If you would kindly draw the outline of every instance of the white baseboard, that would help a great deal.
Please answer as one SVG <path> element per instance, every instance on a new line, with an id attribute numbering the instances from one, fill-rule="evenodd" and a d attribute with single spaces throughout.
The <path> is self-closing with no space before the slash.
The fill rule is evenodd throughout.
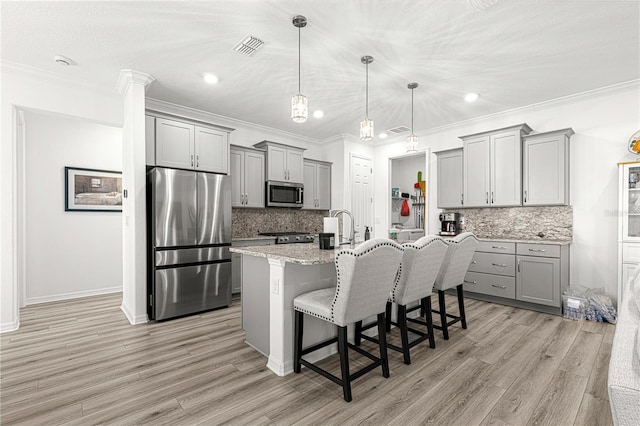
<path id="1" fill-rule="evenodd" d="M 0 324 L 0 334 L 3 333 L 14 331 L 18 330 L 20 324 L 19 320 L 15 320 L 17 321 L 12 321 L 14 322 Z"/>
<path id="2" fill-rule="evenodd" d="M 135 316 L 133 315 L 123 301 L 121 305 L 121 309 L 126 317 L 132 325 L 140 324 L 149 322 L 148 317 L 146 313 Z"/>
<path id="3" fill-rule="evenodd" d="M 25 299 L 25 305 L 29 305 L 57 301 L 66 300 L 84 297 L 106 294 L 122 292 L 122 286 L 120 286 L 97 289 L 76 292 L 66 293 L 44 296 L 29 298 Z"/>

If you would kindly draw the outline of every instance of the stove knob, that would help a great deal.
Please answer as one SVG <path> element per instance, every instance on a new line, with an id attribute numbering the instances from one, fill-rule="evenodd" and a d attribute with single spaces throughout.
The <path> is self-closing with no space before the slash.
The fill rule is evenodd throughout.
<path id="1" fill-rule="evenodd" d="M 289 237 L 282 237 L 282 238 L 284 242 L 288 242 L 289 241 Z"/>
<path id="2" fill-rule="evenodd" d="M 296 241 L 300 241 L 301 239 L 301 237 L 300 236 L 296 236 L 295 239 Z"/>

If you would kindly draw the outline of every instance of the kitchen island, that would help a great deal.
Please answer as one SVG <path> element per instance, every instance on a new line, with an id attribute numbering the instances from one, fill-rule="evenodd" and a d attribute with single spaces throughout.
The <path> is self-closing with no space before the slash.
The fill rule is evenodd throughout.
<path id="1" fill-rule="evenodd" d="M 242 255 L 242 326 L 246 333 L 246 343 L 268 357 L 267 367 L 280 377 L 289 374 L 293 371 L 293 334 L 294 320 L 293 299 L 301 294 L 320 289 L 336 286 L 335 250 L 320 250 L 316 243 L 292 244 L 248 247 L 232 247 L 230 251 Z M 308 316 L 305 320 L 304 338 L 303 343 L 304 347 L 323 341 L 335 335 L 335 327 L 324 321 Z M 311 361 L 316 361 L 337 351 L 334 344 L 307 357 Z"/>

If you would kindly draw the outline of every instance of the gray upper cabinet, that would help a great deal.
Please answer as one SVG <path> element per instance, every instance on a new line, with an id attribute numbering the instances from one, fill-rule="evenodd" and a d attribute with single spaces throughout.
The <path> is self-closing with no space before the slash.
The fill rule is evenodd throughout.
<path id="1" fill-rule="evenodd" d="M 303 209 L 329 210 L 331 205 L 331 163 L 321 162 L 313 160 L 304 160 L 304 202 Z"/>
<path id="2" fill-rule="evenodd" d="M 227 174 L 229 167 L 229 151 L 228 132 L 223 130 L 200 126 L 184 122 L 157 117 L 155 121 L 155 165 L 169 167 Z"/>
<path id="3" fill-rule="evenodd" d="M 264 152 L 240 147 L 232 146 L 230 150 L 230 172 L 232 179 L 232 207 L 260 208 L 264 208 L 265 186 L 265 157 Z"/>
<path id="4" fill-rule="evenodd" d="M 265 149 L 267 154 L 266 158 L 267 164 L 266 168 L 268 181 L 274 181 L 298 183 L 303 183 L 304 179 L 303 156 L 304 149 L 268 141 L 263 141 L 254 145 L 256 148 Z"/>
<path id="5" fill-rule="evenodd" d="M 437 159 L 437 208 L 458 208 L 464 206 L 462 170 L 463 166 L 463 150 L 460 148 L 436 153 Z"/>
<path id="6" fill-rule="evenodd" d="M 489 163 L 489 137 L 486 135 L 476 137 L 471 137 L 464 140 L 463 157 L 463 183 L 464 207 L 484 207 L 489 205 L 490 176 Z"/>
<path id="7" fill-rule="evenodd" d="M 525 136 L 523 143 L 523 205 L 527 206 L 540 205 L 569 205 L 569 139 L 575 133 L 569 128 L 556 131 L 541 133 Z"/>
<path id="8" fill-rule="evenodd" d="M 155 117 L 146 114 L 145 119 L 145 144 L 146 148 L 145 151 L 146 157 L 145 155 L 147 165 L 155 165 Z"/>
<path id="9" fill-rule="evenodd" d="M 507 128 L 461 137 L 463 141 L 463 181 L 464 207 L 510 206 L 521 205 L 521 137 L 531 131 L 528 125 L 523 124 Z"/>

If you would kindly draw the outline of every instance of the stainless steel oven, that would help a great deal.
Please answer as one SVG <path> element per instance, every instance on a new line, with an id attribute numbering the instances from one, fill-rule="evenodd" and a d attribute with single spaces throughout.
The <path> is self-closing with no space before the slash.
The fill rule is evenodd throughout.
<path id="1" fill-rule="evenodd" d="M 304 194 L 303 184 L 299 183 L 294 183 L 271 181 L 266 181 L 266 203 L 267 207 L 289 207 L 300 208 L 303 206 Z"/>

